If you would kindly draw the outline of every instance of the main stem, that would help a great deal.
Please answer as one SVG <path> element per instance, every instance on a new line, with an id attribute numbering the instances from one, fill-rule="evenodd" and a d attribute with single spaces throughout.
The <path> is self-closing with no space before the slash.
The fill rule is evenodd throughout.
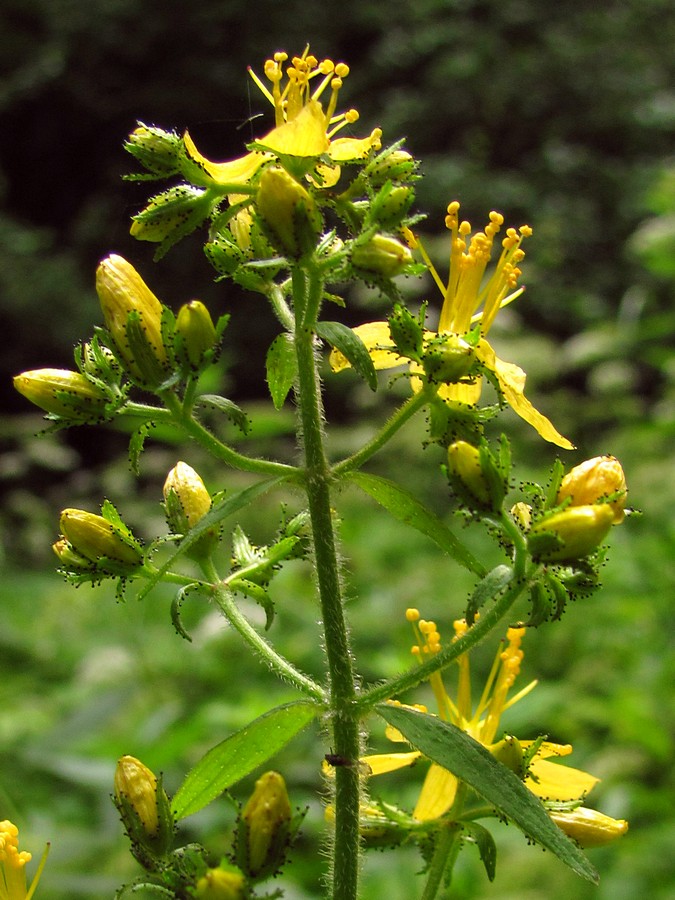
<path id="1" fill-rule="evenodd" d="M 333 900 L 357 900 L 359 861 L 359 799 L 360 791 L 357 761 L 360 749 L 358 713 L 356 707 L 356 691 L 346 622 L 344 614 L 330 492 L 331 475 L 324 444 L 322 395 L 314 343 L 314 329 L 323 287 L 318 273 L 310 266 L 296 271 L 294 279 L 294 303 L 296 314 L 295 342 L 298 367 L 298 401 L 300 409 L 305 465 L 305 484 L 313 534 L 315 567 L 322 614 L 328 669 L 333 746 L 331 752 L 349 764 L 336 767 L 335 790 L 335 816 L 332 877 Z"/>

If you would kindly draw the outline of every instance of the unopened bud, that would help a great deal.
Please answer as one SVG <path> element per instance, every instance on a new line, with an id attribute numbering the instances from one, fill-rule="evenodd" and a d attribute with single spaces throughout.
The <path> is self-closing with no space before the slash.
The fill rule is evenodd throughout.
<path id="1" fill-rule="evenodd" d="M 130 533 L 126 533 L 102 516 L 78 509 L 69 508 L 62 511 L 60 519 L 60 528 L 63 535 L 77 555 L 97 564 L 108 560 L 125 567 L 137 567 L 142 563 L 143 557 L 141 545 Z"/>
<path id="2" fill-rule="evenodd" d="M 291 807 L 284 780 L 280 774 L 271 770 L 258 779 L 253 793 L 244 808 L 238 826 L 236 844 L 237 863 L 249 877 L 258 880 L 275 873 L 284 861 L 291 834 Z"/>
<path id="3" fill-rule="evenodd" d="M 399 225 L 412 204 L 415 195 L 412 187 L 400 185 L 393 187 L 387 184 L 374 199 L 371 204 L 370 213 L 370 219 L 384 229 L 393 229 Z"/>
<path id="4" fill-rule="evenodd" d="M 244 876 L 239 870 L 219 868 L 210 869 L 197 881 L 194 896 L 200 900 L 240 900 L 247 896 Z"/>
<path id="5" fill-rule="evenodd" d="M 397 350 L 402 356 L 417 361 L 421 358 L 423 346 L 423 328 L 419 320 L 404 306 L 397 304 L 392 315 L 388 319 L 390 333 Z"/>
<path id="6" fill-rule="evenodd" d="M 162 856 L 168 851 L 173 831 L 173 818 L 168 797 L 162 787 L 161 782 L 147 766 L 133 756 L 125 755 L 118 760 L 114 778 L 114 800 L 131 841 L 134 854 L 145 866 L 148 857 Z"/>
<path id="7" fill-rule="evenodd" d="M 129 374 L 142 385 L 157 386 L 166 378 L 169 366 L 162 336 L 162 305 L 130 263 L 118 255 L 112 255 L 101 261 L 96 274 L 96 287 L 107 327 Z"/>
<path id="8" fill-rule="evenodd" d="M 488 482 L 484 473 L 479 450 L 472 445 L 464 441 L 458 441 L 448 446 L 448 473 L 457 486 L 461 486 L 476 500 L 483 506 L 491 506 L 491 496 Z"/>
<path id="9" fill-rule="evenodd" d="M 322 227 L 321 217 L 314 200 L 307 190 L 282 168 L 275 166 L 266 168 L 260 178 L 256 207 L 274 243 L 285 255 L 296 258 L 313 249 Z"/>
<path id="10" fill-rule="evenodd" d="M 65 538 L 61 538 L 51 546 L 65 571 L 95 571 L 97 566 L 90 560 L 78 553 Z"/>
<path id="11" fill-rule="evenodd" d="M 395 182 L 409 180 L 415 173 L 419 164 L 414 157 L 406 151 L 399 149 L 387 153 L 386 151 L 378 156 L 367 166 L 365 171 L 373 187 L 379 187 L 387 181 Z"/>
<path id="12" fill-rule="evenodd" d="M 625 517 L 624 510 L 627 492 L 625 476 L 620 461 L 614 457 L 607 455 L 589 459 L 575 467 L 563 477 L 557 496 L 558 505 L 569 497 L 573 507 L 595 504 L 612 495 L 618 495 L 606 504 L 613 510 L 613 524 L 620 524 Z"/>
<path id="13" fill-rule="evenodd" d="M 194 469 L 184 462 L 179 461 L 169 473 L 164 484 L 163 492 L 169 523 L 175 533 L 183 534 L 196 525 L 210 510 L 212 501 L 202 479 Z"/>
<path id="14" fill-rule="evenodd" d="M 434 384 L 451 384 L 455 383 L 468 374 L 475 361 L 473 348 L 458 335 L 440 335 L 425 343 L 422 359 L 422 365 L 429 381 Z"/>
<path id="15" fill-rule="evenodd" d="M 99 421 L 104 414 L 108 397 L 84 375 L 74 371 L 50 368 L 26 371 L 14 377 L 13 382 L 16 390 L 37 406 L 49 413 L 77 422 Z"/>
<path id="16" fill-rule="evenodd" d="M 130 180 L 148 180 L 154 178 L 163 178 L 172 176 L 179 171 L 179 153 L 182 143 L 181 138 L 174 132 L 168 132 L 160 128 L 139 123 L 138 127 L 131 133 L 124 145 L 125 149 L 137 159 L 140 163 L 150 174 L 125 176 Z"/>
<path id="17" fill-rule="evenodd" d="M 354 268 L 365 277 L 375 277 L 392 278 L 402 273 L 413 261 L 412 253 L 405 245 L 396 239 L 382 234 L 377 234 L 365 242 L 356 244 L 353 249 L 351 259 Z"/>
<path id="18" fill-rule="evenodd" d="M 180 308 L 176 320 L 175 330 L 177 349 L 191 367 L 196 370 L 203 364 L 207 353 L 214 348 L 216 341 L 216 330 L 210 314 L 205 305 L 200 300 L 192 300 Z"/>
<path id="19" fill-rule="evenodd" d="M 583 807 L 579 807 L 570 811 L 551 811 L 549 814 L 554 823 L 566 834 L 575 841 L 583 848 L 592 848 L 607 844 L 626 833 L 628 829 L 628 821 L 621 819 L 615 819 L 595 810 Z"/>
<path id="20" fill-rule="evenodd" d="M 189 185 L 177 185 L 151 198 L 147 206 L 133 218 L 130 234 L 137 239 L 162 244 L 159 251 L 159 256 L 183 237 L 189 234 L 204 222 L 211 212 L 214 201 L 208 191 Z"/>
<path id="21" fill-rule="evenodd" d="M 561 562 L 572 562 L 587 556 L 596 550 L 607 534 L 614 519 L 614 512 L 608 504 L 569 507 L 542 520 L 532 527 L 528 535 L 528 544 L 533 557 L 542 561 Z"/>

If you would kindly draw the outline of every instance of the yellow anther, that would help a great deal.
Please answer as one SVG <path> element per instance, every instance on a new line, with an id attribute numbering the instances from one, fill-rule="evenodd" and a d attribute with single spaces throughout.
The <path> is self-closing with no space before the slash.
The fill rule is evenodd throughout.
<path id="1" fill-rule="evenodd" d="M 333 77 L 330 82 L 330 86 L 332 90 L 337 91 L 341 88 L 343 83 L 341 78 L 337 77 Z"/>
<path id="2" fill-rule="evenodd" d="M 414 622 L 419 621 L 420 617 L 419 609 L 415 608 L 408 608 L 405 612 L 406 620 L 410 622 Z"/>
<path id="3" fill-rule="evenodd" d="M 471 226 L 469 221 L 463 220 L 459 226 L 459 233 L 465 236 L 471 234 Z"/>
<path id="4" fill-rule="evenodd" d="M 352 108 L 344 113 L 344 117 L 346 121 L 351 124 L 355 122 L 359 119 L 359 114 L 357 110 Z M 375 129 L 375 131 L 379 131 L 379 129 Z"/>
<path id="5" fill-rule="evenodd" d="M 420 647 L 417 645 L 413 645 L 411 648 L 410 652 L 414 655 L 418 656 L 421 652 Z"/>
<path id="6" fill-rule="evenodd" d="M 288 56 L 287 52 L 283 51 L 277 51 L 274 55 L 274 61 L 281 64 L 287 60 Z"/>
<path id="7" fill-rule="evenodd" d="M 329 59 L 325 59 L 321 61 L 318 67 L 319 74 L 326 75 L 330 74 L 334 71 L 336 71 L 333 61 Z"/>
<path id="8" fill-rule="evenodd" d="M 348 65 L 344 63 L 338 63 L 335 67 L 335 71 L 338 76 L 344 78 L 349 74 L 350 70 Z"/>
<path id="9" fill-rule="evenodd" d="M 519 230 L 522 237 L 530 237 L 533 233 L 533 229 L 528 225 L 520 226 Z"/>
<path id="10" fill-rule="evenodd" d="M 496 211 L 490 211 L 489 216 L 490 222 L 500 227 L 504 223 L 504 218 L 502 214 Z"/>

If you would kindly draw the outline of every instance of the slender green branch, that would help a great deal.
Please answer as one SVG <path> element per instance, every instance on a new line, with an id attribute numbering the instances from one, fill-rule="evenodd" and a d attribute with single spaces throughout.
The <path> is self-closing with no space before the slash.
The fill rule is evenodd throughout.
<path id="1" fill-rule="evenodd" d="M 394 412 L 377 434 L 357 452 L 333 466 L 332 471 L 334 477 L 339 477 L 360 467 L 384 446 L 405 423 L 420 409 L 425 405 L 427 399 L 423 391 L 414 394 Z"/>
<path id="2" fill-rule="evenodd" d="M 314 558 L 322 615 L 329 678 L 333 751 L 345 760 L 358 760 L 360 752 L 359 725 L 355 702 L 356 693 L 351 653 L 343 606 L 330 492 L 331 475 L 325 451 L 323 429 L 323 407 L 315 347 L 314 327 L 323 291 L 323 284 L 317 269 L 309 261 L 304 267 L 297 266 L 293 279 L 296 320 L 295 344 L 298 366 L 298 397 L 305 463 L 305 482 L 313 536 Z M 360 784 L 357 765 L 336 767 L 335 790 L 335 818 L 332 873 L 333 881 L 333 900 L 356 900 L 358 893 L 359 854 L 360 848 L 359 823 Z"/>
<path id="3" fill-rule="evenodd" d="M 301 672 L 282 656 L 257 632 L 240 611 L 235 602 L 232 594 L 225 583 L 220 580 L 211 562 L 202 564 L 208 578 L 214 580 L 211 589 L 216 603 L 230 624 L 253 650 L 274 672 L 307 695 L 322 702 L 326 702 L 326 691 L 308 676 Z"/>
<path id="4" fill-rule="evenodd" d="M 230 466 L 237 469 L 258 474 L 279 475 L 289 475 L 298 473 L 296 467 L 286 464 L 272 461 L 249 457 L 234 450 L 220 441 L 207 429 L 203 426 L 189 413 L 184 410 L 180 400 L 173 392 L 165 391 L 161 396 L 171 414 L 172 420 L 177 425 L 189 436 L 206 449 L 216 458 Z"/>
<path id="5" fill-rule="evenodd" d="M 440 887 L 447 869 L 453 866 L 461 847 L 461 836 L 462 830 L 460 824 L 452 823 L 440 830 L 431 862 L 429 866 L 427 880 L 421 900 L 434 900 Z"/>
<path id="6" fill-rule="evenodd" d="M 362 692 L 359 696 L 357 703 L 363 714 L 375 704 L 399 695 L 427 680 L 435 672 L 444 669 L 464 653 L 470 650 L 487 636 L 507 614 L 532 580 L 537 568 L 534 566 L 528 577 L 514 580 L 501 597 L 486 611 L 482 611 L 480 616 L 464 635 L 451 643 L 423 664 L 412 670 Z"/>

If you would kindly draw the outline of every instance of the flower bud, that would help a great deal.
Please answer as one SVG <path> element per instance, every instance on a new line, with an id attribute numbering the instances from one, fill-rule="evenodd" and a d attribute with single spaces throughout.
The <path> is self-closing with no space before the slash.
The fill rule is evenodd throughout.
<path id="1" fill-rule="evenodd" d="M 422 358 L 422 365 L 429 381 L 434 384 L 451 384 L 456 383 L 462 378 L 467 375 L 474 363 L 475 359 L 473 348 L 458 335 L 447 334 L 438 336 L 426 342 Z"/>
<path id="2" fill-rule="evenodd" d="M 313 249 L 322 228 L 322 221 L 314 200 L 307 190 L 282 168 L 275 166 L 266 168 L 260 178 L 257 200 L 257 210 L 270 234 L 273 243 L 287 256 L 296 258 Z"/>
<path id="3" fill-rule="evenodd" d="M 53 543 L 52 547 L 62 566 L 67 571 L 79 570 L 90 571 L 96 571 L 96 566 L 90 560 L 75 551 L 70 543 L 66 539 L 62 538 Z"/>
<path id="4" fill-rule="evenodd" d="M 96 274 L 96 287 L 107 327 L 129 374 L 142 385 L 158 386 L 166 377 L 170 368 L 162 336 L 162 305 L 130 263 L 118 255 L 112 255 L 101 261 Z"/>
<path id="5" fill-rule="evenodd" d="M 569 497 L 573 507 L 595 504 L 611 495 L 618 494 L 618 496 L 607 504 L 613 511 L 613 524 L 620 524 L 625 517 L 624 509 L 626 498 L 626 480 L 621 464 L 615 457 L 607 455 L 590 459 L 573 468 L 562 480 L 557 496 L 558 505 Z"/>
<path id="6" fill-rule="evenodd" d="M 60 528 L 63 535 L 75 553 L 93 563 L 98 564 L 107 560 L 119 564 L 124 567 L 136 567 L 142 563 L 143 555 L 140 543 L 129 533 L 123 533 L 122 529 L 101 516 L 79 509 L 68 508 L 62 511 L 60 519 Z"/>
<path id="7" fill-rule="evenodd" d="M 488 483 L 484 473 L 479 450 L 465 441 L 458 441 L 448 446 L 448 473 L 453 481 L 464 489 L 472 498 L 484 506 L 491 506 L 491 495 Z"/>
<path id="8" fill-rule="evenodd" d="M 37 406 L 49 413 L 77 422 L 98 421 L 105 415 L 105 407 L 109 397 L 83 374 L 74 371 L 50 368 L 45 368 L 25 372 L 14 377 L 13 382 L 16 390 Z"/>
<path id="9" fill-rule="evenodd" d="M 206 488 L 202 479 L 194 469 L 184 462 L 179 461 L 169 473 L 164 484 L 163 492 L 169 524 L 175 533 L 184 534 L 197 524 L 211 509 L 211 497 Z"/>
<path id="10" fill-rule="evenodd" d="M 401 221 L 408 211 L 415 197 L 413 187 L 400 185 L 393 187 L 389 184 L 384 187 L 371 203 L 370 214 L 370 220 L 385 229 L 393 229 L 401 223 Z"/>
<path id="11" fill-rule="evenodd" d="M 148 858 L 162 856 L 168 851 L 173 833 L 173 818 L 168 797 L 162 787 L 161 783 L 150 769 L 133 756 L 125 755 L 118 760 L 114 778 L 114 801 L 120 812 L 123 823 L 131 840 L 134 854 L 143 865 L 147 865 Z"/>
<path id="12" fill-rule="evenodd" d="M 237 862 L 243 871 L 251 878 L 259 880 L 275 873 L 284 861 L 291 834 L 291 807 L 284 780 L 280 774 L 269 770 L 256 783 L 254 791 L 243 810 L 238 825 L 236 839 L 236 854 Z"/>
<path id="13" fill-rule="evenodd" d="M 204 245 L 204 251 L 209 261 L 215 270 L 221 275 L 232 275 L 246 259 L 245 254 L 236 242 L 222 235 L 218 235 Z"/>
<path id="14" fill-rule="evenodd" d="M 152 126 L 147 126 L 139 122 L 138 126 L 130 135 L 124 146 L 127 151 L 135 157 L 150 174 L 125 176 L 130 180 L 149 180 L 155 178 L 167 178 L 179 172 L 179 153 L 182 143 L 181 138 L 174 132 L 168 132 L 160 128 Z"/>
<path id="15" fill-rule="evenodd" d="M 177 185 L 151 198 L 147 206 L 133 218 L 130 234 L 137 239 L 162 244 L 155 256 L 160 256 L 183 237 L 194 231 L 210 215 L 214 201 L 208 191 L 189 185 Z"/>
<path id="16" fill-rule="evenodd" d="M 352 251 L 351 260 L 355 269 L 366 278 L 375 277 L 391 278 L 402 273 L 406 267 L 414 261 L 410 251 L 404 244 L 392 237 L 381 234 L 376 234 L 365 242 L 355 244 Z"/>
<path id="17" fill-rule="evenodd" d="M 197 882 L 194 896 L 200 900 L 240 900 L 247 896 L 244 876 L 237 870 L 227 870 L 220 867 L 209 869 Z"/>
<path id="18" fill-rule="evenodd" d="M 418 167 L 418 161 L 406 151 L 399 149 L 389 152 L 385 151 L 374 159 L 365 169 L 365 173 L 369 178 L 372 187 L 379 187 L 389 180 L 393 182 L 405 181 L 413 177 Z"/>
<path id="19" fill-rule="evenodd" d="M 402 356 L 417 361 L 421 358 L 423 346 L 423 328 L 419 320 L 404 306 L 397 304 L 392 315 L 388 319 L 390 334 L 398 352 Z"/>
<path id="20" fill-rule="evenodd" d="M 626 833 L 628 829 L 628 821 L 621 819 L 615 819 L 595 810 L 583 807 L 579 807 L 573 810 L 565 811 L 550 811 L 549 814 L 554 823 L 566 834 L 575 841 L 583 848 L 591 848 L 607 844 Z"/>
<path id="21" fill-rule="evenodd" d="M 538 560 L 554 562 L 572 562 L 587 556 L 595 551 L 607 534 L 614 519 L 614 512 L 608 504 L 569 507 L 542 520 L 532 527 L 528 535 L 528 544 L 533 557 Z"/>
<path id="22" fill-rule="evenodd" d="M 200 300 L 193 300 L 181 307 L 176 318 L 175 333 L 179 350 L 191 367 L 196 370 L 203 364 L 207 353 L 213 349 L 216 343 L 216 330 L 210 314 L 206 306 Z"/>

